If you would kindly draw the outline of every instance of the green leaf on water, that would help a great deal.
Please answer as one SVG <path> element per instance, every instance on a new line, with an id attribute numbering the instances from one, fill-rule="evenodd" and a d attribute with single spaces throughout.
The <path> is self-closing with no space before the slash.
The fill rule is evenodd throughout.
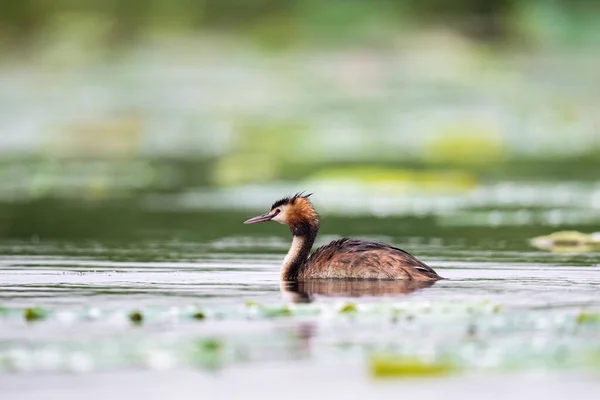
<path id="1" fill-rule="evenodd" d="M 222 341 L 216 338 L 203 338 L 196 341 L 194 348 L 190 355 L 192 356 L 192 361 L 196 364 L 209 369 L 218 369 L 223 363 L 223 355 L 224 345 Z"/>
<path id="2" fill-rule="evenodd" d="M 208 339 L 199 340 L 198 342 L 198 346 L 201 351 L 210 353 L 212 352 L 216 352 L 220 351 L 223 347 L 223 343 L 220 340 L 212 338 Z"/>
<path id="3" fill-rule="evenodd" d="M 24 319 L 31 322 L 33 321 L 37 321 L 45 319 L 47 317 L 48 313 L 46 310 L 40 307 L 31 307 L 33 308 L 29 308 L 25 309 L 24 314 Z"/>
<path id="4" fill-rule="evenodd" d="M 138 310 L 133 310 L 128 316 L 129 320 L 135 325 L 141 325 L 143 321 L 144 318 L 142 313 Z"/>
<path id="5" fill-rule="evenodd" d="M 199 311 L 198 311 L 193 314 L 192 313 L 192 318 L 198 320 L 206 319 L 205 318 L 205 314 L 203 312 Z"/>
<path id="6" fill-rule="evenodd" d="M 339 311 L 339 313 L 355 313 L 359 310 L 357 310 L 357 306 L 353 303 L 346 303 Z"/>
<path id="7" fill-rule="evenodd" d="M 282 307 L 263 307 L 261 310 L 261 314 L 266 317 L 269 318 L 284 317 L 288 317 L 293 315 L 292 311 L 286 306 Z"/>
<path id="8" fill-rule="evenodd" d="M 387 378 L 418 377 L 439 376 L 446 375 L 454 371 L 455 368 L 450 363 L 442 362 L 427 362 L 414 358 L 398 356 L 378 355 L 370 358 L 371 375 L 377 378 Z"/>
<path id="9" fill-rule="evenodd" d="M 267 318 L 292 316 L 292 311 L 286 306 L 264 306 L 260 304 L 250 300 L 246 301 L 246 306 L 250 308 L 255 308 L 259 310 L 259 315 Z"/>
<path id="10" fill-rule="evenodd" d="M 577 323 L 580 324 L 585 324 L 589 323 L 591 324 L 596 323 L 600 323 L 600 313 L 590 313 L 581 311 L 578 315 L 576 319 Z"/>

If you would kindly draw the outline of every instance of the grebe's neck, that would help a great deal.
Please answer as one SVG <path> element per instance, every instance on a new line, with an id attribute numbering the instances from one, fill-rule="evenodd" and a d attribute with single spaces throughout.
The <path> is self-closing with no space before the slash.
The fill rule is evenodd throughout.
<path id="1" fill-rule="evenodd" d="M 291 229 L 293 234 L 294 234 L 291 246 L 281 266 L 281 280 L 286 281 L 293 281 L 297 280 L 299 274 L 308 258 L 311 249 L 316 239 L 319 227 L 318 225 L 306 225 L 301 228 L 303 229 Z"/>

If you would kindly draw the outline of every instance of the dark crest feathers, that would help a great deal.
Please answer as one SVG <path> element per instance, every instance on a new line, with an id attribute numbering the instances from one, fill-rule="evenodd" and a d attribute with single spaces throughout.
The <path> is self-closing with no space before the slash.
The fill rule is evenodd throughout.
<path id="1" fill-rule="evenodd" d="M 313 193 L 305 194 L 304 195 L 305 191 L 301 191 L 303 192 L 299 192 L 292 196 L 288 196 L 281 199 L 273 203 L 271 207 L 271 209 L 282 206 L 283 205 L 292 204 L 299 198 L 301 198 L 308 199 L 312 194 Z"/>

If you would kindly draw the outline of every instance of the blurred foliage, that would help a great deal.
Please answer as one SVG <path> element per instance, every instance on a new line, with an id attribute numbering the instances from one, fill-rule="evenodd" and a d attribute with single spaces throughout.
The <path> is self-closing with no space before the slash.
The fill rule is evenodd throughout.
<path id="1" fill-rule="evenodd" d="M 487 39 L 506 38 L 517 25 L 517 32 L 534 36 L 561 34 L 571 38 L 594 25 L 593 11 L 598 11 L 598 4 L 583 0 L 532 1 L 528 0 L 455 0 L 384 0 L 354 1 L 336 0 L 327 2 L 316 0 L 204 0 L 200 1 L 182 0 L 143 0 L 133 1 L 109 0 L 100 2 L 89 0 L 25 0 L 19 1 L 3 0 L 0 16 L 0 32 L 18 43 L 38 35 L 45 35 L 48 28 L 60 27 L 66 17 L 76 21 L 106 21 L 104 40 L 110 44 L 122 43 L 136 38 L 149 31 L 162 30 L 186 30 L 211 29 L 249 32 L 276 47 L 287 44 L 291 38 L 308 38 L 313 31 L 320 38 L 339 35 L 349 36 L 380 29 L 382 25 L 407 25 L 437 23 L 454 26 L 471 36 Z M 84 23 L 80 31 L 87 30 Z"/>
<path id="2" fill-rule="evenodd" d="M 371 189 L 389 188 L 389 192 L 426 191 L 467 192 L 491 180 L 597 180 L 599 143 L 597 112 L 596 61 L 573 56 L 558 49 L 522 61 L 518 48 L 504 52 L 502 46 L 483 46 L 463 36 L 506 43 L 550 45 L 600 39 L 600 8 L 588 1 L 460 0 L 375 0 L 367 1 L 329 0 L 176 0 L 172 1 L 4 0 L 0 14 L 0 50 L 32 48 L 32 56 L 7 67 L 1 77 L 5 86 L 0 102 L 6 111 L 0 120 L 0 202 L 0 234 L 21 237 L 58 231 L 69 237 L 83 233 L 73 210 L 66 211 L 60 224 L 36 207 L 54 209 L 51 199 L 70 200 L 92 208 L 105 201 L 113 214 L 92 215 L 92 230 L 111 230 L 114 217 L 135 227 L 143 217 L 134 211 L 148 193 L 184 193 L 203 186 L 230 188 L 238 185 L 293 181 L 316 186 L 349 182 Z M 126 57 L 104 60 L 103 55 L 130 43 Z M 254 50 L 258 48 L 279 49 L 300 45 L 296 52 L 269 54 Z M 144 39 L 180 34 L 175 40 L 145 44 Z M 224 33 L 234 39 L 207 35 L 199 46 L 198 33 Z M 304 49 L 302 45 L 332 45 L 330 50 Z M 23 208 L 8 204 L 23 201 Z"/>
<path id="3" fill-rule="evenodd" d="M 600 323 L 600 314 L 596 313 L 582 312 L 577 316 L 577 323 L 580 324 L 596 324 Z"/>
<path id="4" fill-rule="evenodd" d="M 463 165 L 482 164 L 498 162 L 504 158 L 506 151 L 502 142 L 502 138 L 499 132 L 495 132 L 495 126 L 481 126 L 467 122 L 465 123 L 441 127 L 435 134 L 428 143 L 425 151 L 427 156 L 431 161 L 443 163 Z"/>
<path id="5" fill-rule="evenodd" d="M 440 171 L 417 170 L 368 166 L 346 166 L 342 168 L 325 168 L 308 178 L 313 183 L 334 183 L 349 182 L 375 188 L 385 188 L 392 192 L 425 191 L 429 190 L 438 191 L 466 191 L 474 189 L 478 183 L 475 176 L 465 172 L 454 171 L 447 169 Z"/>
<path id="6" fill-rule="evenodd" d="M 531 245 L 537 248 L 558 253 L 582 253 L 595 251 L 600 249 L 600 233 L 596 232 L 591 234 L 588 234 L 577 231 L 559 231 L 546 235 L 534 237 L 530 241 Z"/>

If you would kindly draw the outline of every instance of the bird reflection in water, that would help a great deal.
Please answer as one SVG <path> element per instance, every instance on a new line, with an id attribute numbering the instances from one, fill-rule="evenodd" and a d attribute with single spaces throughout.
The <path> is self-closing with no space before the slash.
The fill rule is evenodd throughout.
<path id="1" fill-rule="evenodd" d="M 308 303 L 313 301 L 315 296 L 336 297 L 364 297 L 368 296 L 373 297 L 405 295 L 434 285 L 435 281 L 393 280 L 364 280 L 360 279 L 348 280 L 330 279 L 332 280 L 317 280 L 282 282 L 280 286 L 282 292 L 291 297 L 291 301 L 298 303 Z"/>

